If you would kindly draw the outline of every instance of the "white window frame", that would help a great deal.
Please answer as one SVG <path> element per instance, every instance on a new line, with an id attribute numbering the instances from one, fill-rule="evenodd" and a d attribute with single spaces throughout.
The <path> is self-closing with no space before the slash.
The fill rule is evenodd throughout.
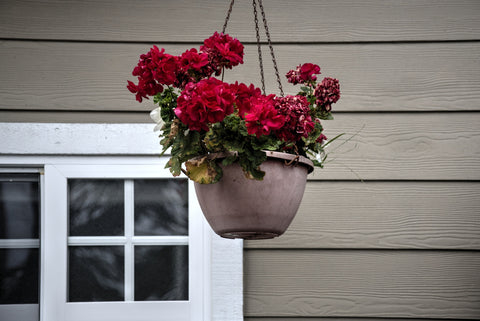
<path id="1" fill-rule="evenodd" d="M 117 169 L 122 168 L 121 178 L 171 177 L 170 173 L 163 169 L 166 159 L 157 157 L 160 150 L 157 137 L 153 132 L 154 124 L 106 124 L 0 123 L 0 136 L 4 138 L 0 142 L 0 167 L 32 167 L 44 169 L 44 191 L 49 191 L 59 187 L 58 182 L 65 181 L 69 177 L 91 177 L 93 171 L 99 177 L 112 177 Z M 201 249 L 193 259 L 201 264 L 201 268 L 194 267 L 204 275 L 199 279 L 202 283 L 201 291 L 197 294 L 190 286 L 190 295 L 199 306 L 191 305 L 191 320 L 218 321 L 230 320 L 235 321 L 243 320 L 243 277 L 242 260 L 243 244 L 241 240 L 227 240 L 216 236 L 202 217 L 190 230 L 202 234 Z M 54 252 L 44 251 L 57 243 L 63 245 L 56 250 L 66 251 L 66 234 L 61 235 L 45 228 L 52 225 L 42 221 L 41 242 L 41 284 L 40 307 L 41 321 L 65 321 L 64 317 L 67 310 L 81 308 L 81 304 L 64 302 L 63 306 L 73 306 L 66 308 L 58 307 L 59 296 L 55 300 L 51 293 L 59 291 L 48 285 L 48 281 L 66 271 L 66 266 L 48 266 L 49 258 Z M 110 302 L 100 309 L 98 320 L 104 320 L 100 313 L 109 314 L 113 311 L 123 313 L 122 309 L 128 309 L 130 302 Z M 65 210 L 65 204 L 58 201 L 54 194 L 44 193 L 43 209 L 56 207 L 55 213 L 59 213 Z M 151 302 L 134 302 L 140 304 L 147 315 L 154 315 L 160 320 L 158 312 Z M 189 198 L 190 205 L 200 209 L 193 193 Z M 176 302 L 165 302 L 172 306 L 184 304 L 184 301 Z M 162 314 L 167 313 L 169 308 L 165 305 L 162 309 Z M 43 214 L 42 219 L 54 219 Z M 88 174 L 80 172 L 88 167 Z M 128 170 L 138 166 L 134 173 Z M 201 304 L 194 296 L 201 297 Z M 169 316 L 168 320 L 177 320 Z M 194 191 L 191 185 L 188 190 Z M 191 235 L 190 242 L 195 238 Z M 66 299 L 62 291 L 61 296 Z M 62 193 L 67 193 L 65 188 Z"/>

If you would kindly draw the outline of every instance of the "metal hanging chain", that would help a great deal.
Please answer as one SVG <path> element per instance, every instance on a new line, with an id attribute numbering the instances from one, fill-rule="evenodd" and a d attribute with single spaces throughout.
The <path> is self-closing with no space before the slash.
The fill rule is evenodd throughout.
<path id="1" fill-rule="evenodd" d="M 260 38 L 258 20 L 257 7 L 256 0 L 253 0 L 253 7 L 255 26 L 257 43 L 257 47 L 259 60 L 260 73 L 261 77 L 262 90 L 263 94 L 266 94 L 265 86 L 264 75 L 263 63 L 261 46 L 260 42 Z"/>
<path id="2" fill-rule="evenodd" d="M 280 93 L 283 98 L 284 95 L 283 89 L 282 85 L 275 56 L 266 18 L 265 11 L 263 5 L 262 0 L 258 0 L 258 4 L 261 12 L 266 35 L 268 43 L 277 80 Z M 257 46 L 259 57 L 260 72 L 261 76 L 262 90 L 265 95 L 265 82 L 264 77 L 263 62 L 261 48 L 259 29 L 258 22 L 257 5 L 256 0 L 253 0 L 254 19 L 255 23 L 256 34 L 257 42 Z M 229 7 L 222 31 L 225 35 L 226 28 L 234 5 L 234 0 L 232 0 Z"/>
<path id="3" fill-rule="evenodd" d="M 232 11 L 234 3 L 234 0 L 232 0 L 230 4 L 229 9 L 227 13 L 227 15 L 223 26 L 222 33 L 225 34 L 226 28 Z"/>
<path id="4" fill-rule="evenodd" d="M 266 18 L 265 13 L 262 2 L 262 0 L 258 0 L 259 5 L 260 7 L 264 25 L 265 30 L 271 55 L 272 56 L 272 60 L 274 67 L 277 80 L 280 92 L 283 98 L 284 94 L 280 77 L 276 60 L 272 44 Z"/>

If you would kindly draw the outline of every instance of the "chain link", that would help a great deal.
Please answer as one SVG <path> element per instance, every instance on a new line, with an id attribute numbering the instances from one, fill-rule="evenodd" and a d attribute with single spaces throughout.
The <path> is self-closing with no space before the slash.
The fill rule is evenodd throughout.
<path id="1" fill-rule="evenodd" d="M 277 80 L 280 92 L 283 98 L 284 94 L 280 77 L 276 60 L 273 47 L 272 45 L 269 31 L 266 18 L 265 13 L 262 2 L 262 0 L 258 0 L 258 2 L 260 7 L 264 25 L 265 30 L 271 55 L 272 56 L 272 60 L 274 67 Z"/>
<path id="2" fill-rule="evenodd" d="M 225 34 L 225 33 L 230 16 L 234 5 L 234 0 L 232 0 L 230 4 L 229 10 L 228 10 L 226 18 L 223 26 L 222 33 Z"/>
<path id="3" fill-rule="evenodd" d="M 265 30 L 275 72 L 277 80 L 280 93 L 283 98 L 284 93 L 275 56 L 273 46 L 271 40 L 264 8 L 263 5 L 262 0 L 258 0 L 258 5 L 260 9 Z M 262 90 L 265 95 L 265 79 L 264 74 L 262 52 L 261 47 L 259 27 L 258 21 L 257 4 L 256 0 L 252 1 L 253 6 L 255 26 L 256 35 L 257 43 L 257 47 L 259 58 L 260 74 L 261 76 Z M 222 31 L 225 35 L 226 28 L 234 5 L 234 0 L 232 0 L 229 7 Z"/>
<path id="4" fill-rule="evenodd" d="M 260 72 L 261 78 L 262 90 L 263 94 L 266 94 L 265 85 L 264 74 L 263 63 L 262 52 L 261 47 L 259 30 L 258 17 L 256 0 L 252 0 L 253 6 L 253 7 L 255 26 L 257 43 L 257 47 L 259 60 Z"/>

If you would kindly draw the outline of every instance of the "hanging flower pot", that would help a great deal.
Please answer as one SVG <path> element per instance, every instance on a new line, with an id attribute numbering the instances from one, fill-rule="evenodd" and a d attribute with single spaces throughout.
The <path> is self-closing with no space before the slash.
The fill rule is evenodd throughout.
<path id="1" fill-rule="evenodd" d="M 142 55 L 132 74 L 138 78 L 137 84 L 129 81 L 127 87 L 136 97 L 137 102 L 153 96 L 154 103 L 160 105 L 150 113 L 159 129 L 163 153 L 170 151 L 170 159 L 166 166 L 174 176 L 184 174 L 194 181 L 201 206 L 207 219 L 219 235 L 230 238 L 267 238 L 281 235 L 289 225 L 299 206 L 305 186 L 307 174 L 313 170 L 313 166 L 323 167 L 325 156 L 324 148 L 337 137 L 326 142 L 321 120 L 333 119 L 330 108 L 340 97 L 339 83 L 337 79 L 326 77 L 321 81 L 316 81 L 321 69 L 318 65 L 310 63 L 301 64 L 286 73 L 287 80 L 294 85 L 301 84 L 300 91 L 295 95 L 284 95 L 261 0 L 257 0 L 260 8 L 276 74 L 280 95 L 265 94 L 265 88 L 257 14 L 257 3 L 253 1 L 257 35 L 262 90 L 251 84 L 223 82 L 223 74 L 226 70 L 243 63 L 244 47 L 240 41 L 224 33 L 233 4 L 232 0 L 222 33 L 216 32 L 204 41 L 200 49 L 192 48 L 177 56 L 171 55 L 155 46 L 147 53 Z"/>
<path id="2" fill-rule="evenodd" d="M 313 163 L 303 156 L 297 157 L 291 154 L 267 151 L 267 159 L 260 167 L 265 173 L 265 178 L 261 181 L 246 178 L 242 168 L 238 163 L 222 166 L 223 174 L 222 178 L 215 184 L 204 184 L 194 183 L 197 197 L 203 212 L 212 229 L 219 235 L 226 238 L 265 239 L 279 236 L 285 232 L 296 214 L 303 196 L 308 174 L 313 170 Z"/>

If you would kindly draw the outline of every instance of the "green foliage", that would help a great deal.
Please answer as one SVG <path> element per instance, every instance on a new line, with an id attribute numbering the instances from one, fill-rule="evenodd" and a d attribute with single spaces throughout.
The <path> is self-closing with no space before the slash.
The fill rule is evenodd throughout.
<path id="1" fill-rule="evenodd" d="M 244 120 L 235 113 L 226 116 L 223 121 L 209 125 L 208 131 L 197 131 L 189 130 L 175 115 L 174 111 L 177 105 L 178 92 L 172 87 L 167 87 L 161 92 L 154 96 L 154 103 L 160 106 L 160 121 L 161 127 L 160 142 L 163 147 L 162 155 L 169 150 L 171 157 L 166 166 L 175 177 L 183 173 L 196 182 L 204 184 L 216 183 L 222 176 L 221 163 L 224 167 L 237 161 L 241 166 L 247 178 L 262 180 L 265 174 L 259 167 L 267 158 L 265 150 L 279 151 L 281 150 L 305 156 L 311 159 L 315 166 L 323 167 L 326 156 L 324 148 L 327 144 L 323 145 L 315 140 L 322 133 L 323 128 L 320 122 L 315 122 L 315 127 L 308 137 L 296 142 L 283 142 L 273 135 L 266 135 L 259 137 L 249 134 Z M 311 105 L 312 116 L 321 119 L 333 119 L 330 113 L 316 107 L 313 87 L 308 84 L 302 86 L 299 95 L 305 96 Z M 204 156 L 217 152 L 234 152 L 225 158 L 219 159 L 212 159 Z M 185 164 L 186 169 L 181 168 Z"/>
<path id="2" fill-rule="evenodd" d="M 161 117 L 164 122 L 173 122 L 175 115 L 174 110 L 177 104 L 177 99 L 178 95 L 175 93 L 175 89 L 169 86 L 164 89 L 161 93 L 156 94 L 153 98 L 154 103 L 159 105 L 161 108 Z"/>

